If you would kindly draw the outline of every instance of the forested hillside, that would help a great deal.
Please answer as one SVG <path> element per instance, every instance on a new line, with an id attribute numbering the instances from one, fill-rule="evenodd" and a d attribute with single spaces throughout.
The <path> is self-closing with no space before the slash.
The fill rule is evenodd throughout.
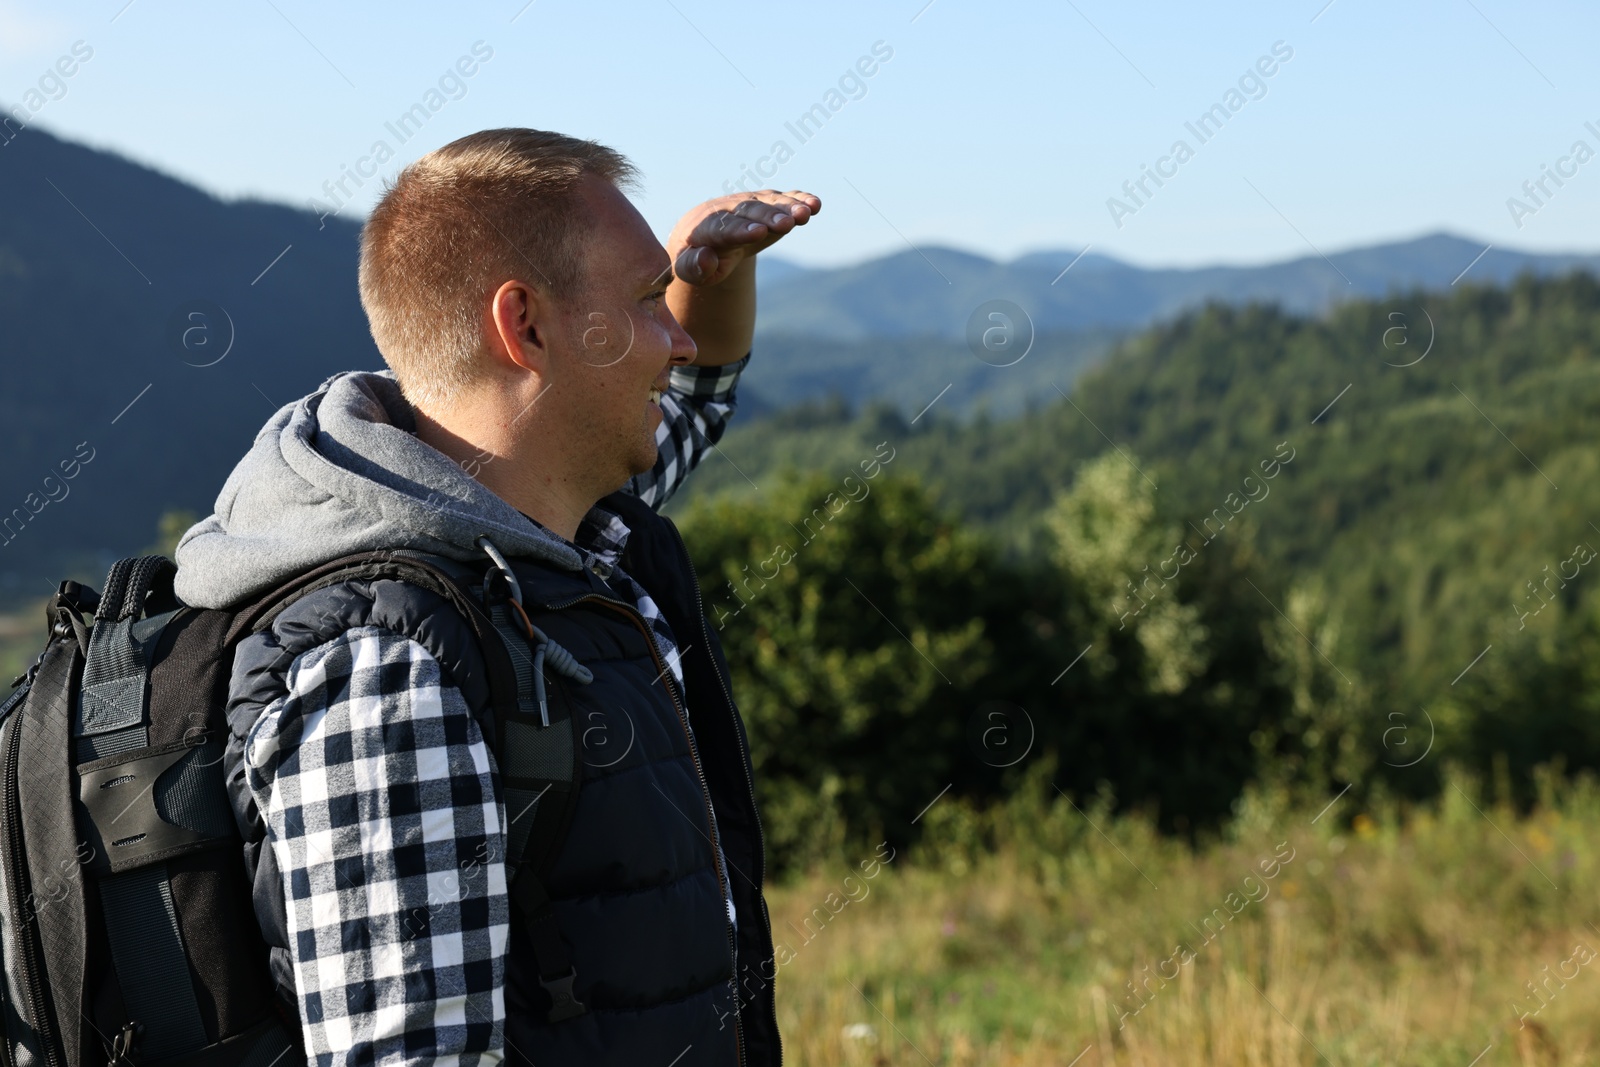
<path id="1" fill-rule="evenodd" d="M 315 214 L 261 201 L 228 202 L 145 166 L 31 129 L 8 145 L 0 185 L 0 319 L 5 382 L 0 401 L 0 515 L 13 519 L 0 540 L 0 606 L 46 591 L 59 573 L 101 574 L 109 560 L 149 541 L 166 509 L 208 507 L 232 465 L 274 411 L 340 369 L 381 367 L 356 295 L 357 224 L 332 217 L 320 229 Z M 64 462 L 76 464 L 63 483 Z"/>
<path id="2" fill-rule="evenodd" d="M 1117 745 L 1092 743 L 1122 795 L 1174 800 L 1187 745 L 1220 775 L 1229 758 L 1272 750 L 1274 774 L 1295 767 L 1340 784 L 1365 774 L 1412 793 L 1434 788 L 1441 758 L 1504 771 L 1525 789 L 1533 766 L 1557 758 L 1570 769 L 1600 766 L 1600 635 L 1593 577 L 1600 537 L 1600 467 L 1591 435 L 1600 418 L 1600 284 L 1583 275 L 1353 304 L 1319 320 L 1264 307 L 1210 307 L 1135 337 L 1065 397 L 1016 419 L 961 422 L 934 409 L 916 422 L 884 406 L 815 405 L 733 428 L 685 500 L 673 505 L 725 581 L 767 558 L 785 528 L 847 499 L 844 479 L 877 450 L 893 449 L 892 473 L 926 483 L 946 516 L 988 547 L 968 551 L 974 569 L 999 568 L 955 591 L 926 579 L 896 616 L 883 572 L 896 558 L 868 535 L 851 549 L 847 573 L 877 584 L 887 618 L 936 617 L 952 641 L 968 618 L 985 620 L 966 640 L 992 649 L 990 678 L 969 682 L 968 694 L 999 693 L 1037 714 L 1071 684 L 1049 682 L 1088 643 L 1077 706 L 1062 707 L 1063 745 L 1086 744 L 1086 719 L 1126 738 L 1163 770 L 1120 767 Z M 836 599 L 865 639 L 884 622 L 844 583 L 812 595 Z M 1020 584 L 1009 609 L 985 615 L 984 598 L 1004 573 Z M 772 584 L 804 583 L 821 554 L 808 548 Z M 1208 789 L 1196 769 L 1183 811 L 1203 810 Z M 727 533 L 765 523 L 771 530 L 730 548 Z M 1042 646 L 1000 631 L 1022 616 Z M 782 470 L 823 472 L 797 490 Z M 837 526 L 872 505 L 847 503 Z M 1053 666 L 1038 680 L 1030 655 Z"/>
<path id="3" fill-rule="evenodd" d="M 1052 385 L 1070 391 L 1078 375 L 1102 362 L 1121 335 L 1106 332 L 1042 334 L 1032 339 L 1031 349 L 1016 364 L 1003 366 L 977 360 L 966 341 L 929 336 L 836 340 L 804 335 L 758 335 L 754 345 L 755 358 L 741 381 L 741 418 L 758 417 L 818 403 L 879 401 L 914 415 L 940 393 L 937 410 L 964 415 L 981 411 L 1005 418 L 1059 399 Z"/>

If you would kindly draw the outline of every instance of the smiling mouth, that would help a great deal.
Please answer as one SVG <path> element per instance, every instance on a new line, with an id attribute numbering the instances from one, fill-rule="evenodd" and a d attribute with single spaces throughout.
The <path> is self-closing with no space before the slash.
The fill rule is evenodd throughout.
<path id="1" fill-rule="evenodd" d="M 662 395 L 662 390 L 658 388 L 652 387 L 648 395 L 649 402 L 653 404 L 659 405 Z"/>

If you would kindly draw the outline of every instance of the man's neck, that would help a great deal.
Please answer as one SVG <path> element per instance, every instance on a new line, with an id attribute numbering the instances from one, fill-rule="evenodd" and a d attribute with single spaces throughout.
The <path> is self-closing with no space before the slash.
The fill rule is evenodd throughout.
<path id="1" fill-rule="evenodd" d="M 419 410 L 415 412 L 417 438 L 443 453 L 492 492 L 518 510 L 569 542 L 574 540 L 581 522 L 598 499 L 591 488 L 580 486 L 536 457 L 548 458 L 548 452 L 527 439 L 503 438 L 476 442 L 463 437 L 442 422 Z M 497 421 L 484 418 L 473 425 L 495 426 Z"/>

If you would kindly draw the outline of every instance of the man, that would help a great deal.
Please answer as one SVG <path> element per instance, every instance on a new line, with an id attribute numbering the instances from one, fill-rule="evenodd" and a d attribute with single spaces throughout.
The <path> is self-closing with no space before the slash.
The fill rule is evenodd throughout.
<path id="1" fill-rule="evenodd" d="M 504 579 L 545 655 L 537 686 L 603 735 L 585 762 L 568 829 L 543 886 L 558 939 L 533 937 L 508 891 L 506 859 L 525 813 L 508 809 L 485 733 L 491 723 L 485 661 L 464 619 L 437 594 L 399 580 L 344 581 L 306 596 L 238 648 L 230 692 L 227 774 L 279 993 L 298 1007 L 309 1064 L 769 1064 L 781 1060 L 772 996 L 772 939 L 762 891 L 764 856 L 744 733 L 681 539 L 657 509 L 723 431 L 753 334 L 755 255 L 820 210 L 817 196 L 769 191 L 709 200 L 683 216 L 663 248 L 619 188 L 635 175 L 626 159 L 601 145 L 538 131 L 506 128 L 463 137 L 405 168 L 372 213 L 361 238 L 360 294 L 389 373 L 343 373 L 272 418 L 220 492 L 215 514 L 188 531 L 178 549 L 178 596 L 197 606 L 234 606 L 336 557 L 363 550 L 418 549 Z"/>

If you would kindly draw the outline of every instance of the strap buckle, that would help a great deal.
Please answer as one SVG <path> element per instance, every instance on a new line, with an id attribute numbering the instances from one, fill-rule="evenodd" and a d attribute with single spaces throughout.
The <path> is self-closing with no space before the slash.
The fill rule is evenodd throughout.
<path id="1" fill-rule="evenodd" d="M 569 966 L 567 974 L 551 979 L 540 977 L 540 983 L 551 997 L 552 1005 L 548 1017 L 549 1022 L 554 1023 L 586 1014 L 587 1010 L 586 1006 L 576 999 L 573 988 L 576 975 L 575 967 Z"/>
<path id="2" fill-rule="evenodd" d="M 134 1063 L 132 1057 L 144 1030 L 143 1025 L 137 1021 L 129 1021 L 113 1039 L 111 1050 L 111 1067 L 128 1067 Z"/>

